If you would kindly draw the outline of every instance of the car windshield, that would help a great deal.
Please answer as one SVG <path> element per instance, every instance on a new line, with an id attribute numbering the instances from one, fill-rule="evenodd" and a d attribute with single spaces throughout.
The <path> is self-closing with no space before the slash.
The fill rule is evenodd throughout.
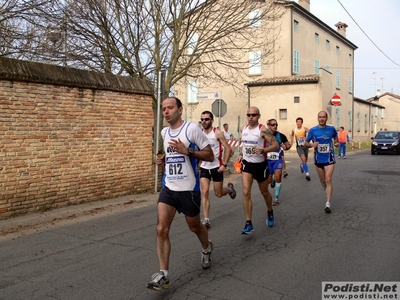
<path id="1" fill-rule="evenodd" d="M 398 138 L 398 134 L 395 132 L 378 132 L 375 138 L 376 139 L 396 139 Z"/>

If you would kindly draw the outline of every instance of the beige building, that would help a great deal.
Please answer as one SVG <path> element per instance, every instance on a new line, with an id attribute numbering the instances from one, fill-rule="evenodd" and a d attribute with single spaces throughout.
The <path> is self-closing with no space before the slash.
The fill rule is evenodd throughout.
<path id="1" fill-rule="evenodd" d="M 354 98 L 353 108 L 354 114 L 352 122 L 353 126 L 352 135 L 354 141 L 370 141 L 371 137 L 374 137 L 379 130 L 384 128 L 384 120 L 386 111 L 384 106 L 371 102 L 355 97 Z"/>
<path id="2" fill-rule="evenodd" d="M 322 110 L 327 110 L 329 117 L 329 123 L 337 128 L 343 125 L 355 141 L 367 141 L 381 129 L 400 130 L 400 115 L 397 111 L 400 107 L 400 96 L 388 93 L 365 100 L 354 97 L 354 52 L 358 47 L 345 37 L 347 25 L 341 22 L 335 24 L 336 30 L 310 13 L 310 0 L 288 1 L 277 0 L 275 5 L 285 8 L 285 13 L 279 21 L 280 35 L 276 41 L 274 57 L 279 59 L 273 65 L 264 65 L 260 63 L 252 63 L 252 57 L 264 55 L 256 50 L 248 54 L 249 68 L 243 81 L 244 93 L 240 94 L 236 93 L 229 87 L 209 88 L 200 82 L 196 82 L 197 90 L 191 85 L 174 87 L 176 94 L 185 103 L 184 118 L 197 123 L 203 110 L 211 110 L 216 99 L 222 99 L 227 106 L 227 113 L 220 118 L 216 117 L 214 125 L 217 126 L 227 122 L 234 137 L 240 137 L 240 131 L 247 122 L 246 111 L 249 106 L 258 106 L 261 112 L 261 122 L 265 123 L 270 118 L 277 119 L 280 131 L 289 135 L 295 124 L 295 119 L 300 116 L 304 119 L 304 126 L 311 127 L 317 124 L 317 113 Z M 341 99 L 340 105 L 332 105 L 331 99 L 336 93 Z M 253 30 L 262 30 L 263 23 L 259 23 L 261 27 Z"/>
<path id="3" fill-rule="evenodd" d="M 285 7 L 285 15 L 279 20 L 280 28 L 280 36 L 277 40 L 275 56 L 280 58 L 275 64 L 264 66 L 250 63 L 253 54 L 264 55 L 255 51 L 249 55 L 249 67 L 247 80 L 243 82 L 246 93 L 238 96 L 230 87 L 221 87 L 216 90 L 210 90 L 200 83 L 201 88 L 194 90 L 189 87 L 176 86 L 175 90 L 185 105 L 184 118 L 190 121 L 198 122 L 201 112 L 205 110 L 211 110 L 212 104 L 216 98 L 222 98 L 227 105 L 227 112 L 221 119 L 216 118 L 215 125 L 228 123 L 233 134 L 238 138 L 240 129 L 247 123 L 246 111 L 248 106 L 258 106 L 261 111 L 261 121 L 265 122 L 271 118 L 277 118 L 279 125 L 279 130 L 288 135 L 295 124 L 295 119 L 299 116 L 303 117 L 305 126 L 311 127 L 317 124 L 317 113 L 321 110 L 328 111 L 330 123 L 337 127 L 344 126 L 351 130 L 354 71 L 354 51 L 358 47 L 346 38 L 346 24 L 338 22 L 335 30 L 310 13 L 310 0 L 299 0 L 299 3 L 292 1 L 275 1 L 276 5 Z M 341 96 L 341 103 L 338 107 L 331 104 L 331 99 L 334 94 Z"/>
<path id="4" fill-rule="evenodd" d="M 395 94 L 386 92 L 381 95 L 376 96 L 367 100 L 368 103 L 372 105 L 382 106 L 384 109 L 380 115 L 375 112 L 375 116 L 376 115 L 380 116 L 382 122 L 375 125 L 377 130 L 387 128 L 387 130 L 393 130 L 400 131 L 400 96 Z"/>

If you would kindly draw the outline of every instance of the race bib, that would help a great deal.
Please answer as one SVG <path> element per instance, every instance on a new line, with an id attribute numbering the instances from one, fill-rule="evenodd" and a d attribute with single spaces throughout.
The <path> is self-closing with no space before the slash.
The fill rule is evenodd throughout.
<path id="1" fill-rule="evenodd" d="M 298 137 L 297 140 L 299 146 L 304 146 L 305 144 L 305 137 Z"/>
<path id="2" fill-rule="evenodd" d="M 170 181 L 185 180 L 189 180 L 188 172 L 184 156 L 174 156 L 170 157 L 167 157 L 165 162 L 166 164 L 166 175 Z"/>
<path id="3" fill-rule="evenodd" d="M 318 144 L 318 152 L 321 153 L 329 153 L 330 151 L 330 145 L 328 144 Z"/>
<path id="4" fill-rule="evenodd" d="M 278 160 L 279 158 L 279 153 L 277 152 L 268 152 L 267 155 L 267 159 L 270 160 Z"/>
<path id="5" fill-rule="evenodd" d="M 243 150 L 245 155 L 249 156 L 253 156 L 257 154 L 254 151 L 254 147 L 256 146 L 252 145 L 244 145 L 244 149 Z"/>

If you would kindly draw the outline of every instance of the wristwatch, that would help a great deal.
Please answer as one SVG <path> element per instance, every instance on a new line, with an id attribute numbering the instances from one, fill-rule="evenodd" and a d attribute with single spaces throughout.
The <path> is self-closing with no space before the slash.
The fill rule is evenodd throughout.
<path id="1" fill-rule="evenodd" d="M 227 168 L 227 164 L 223 164 L 224 167 Z"/>
<path id="2" fill-rule="evenodd" d="M 194 153 L 194 149 L 192 148 L 188 148 L 188 150 L 189 154 L 187 155 L 192 156 Z"/>

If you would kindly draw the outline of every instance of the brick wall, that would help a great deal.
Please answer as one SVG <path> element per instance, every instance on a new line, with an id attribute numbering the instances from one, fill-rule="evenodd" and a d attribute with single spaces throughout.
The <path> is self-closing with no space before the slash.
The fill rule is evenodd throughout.
<path id="1" fill-rule="evenodd" d="M 152 102 L 152 86 L 148 81 L 29 62 L 0 58 L 0 219 L 33 211 L 44 210 L 55 207 L 107 199 L 151 190 L 154 183 L 153 177 L 152 132 L 153 119 Z"/>

